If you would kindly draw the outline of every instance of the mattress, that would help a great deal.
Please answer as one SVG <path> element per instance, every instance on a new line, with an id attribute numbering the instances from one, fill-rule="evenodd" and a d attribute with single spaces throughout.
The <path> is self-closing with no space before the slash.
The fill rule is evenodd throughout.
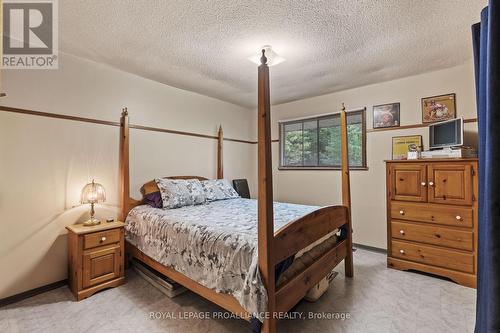
<path id="1" fill-rule="evenodd" d="M 245 310 L 259 318 L 267 309 L 267 293 L 258 270 L 257 200 L 238 198 L 211 202 L 206 204 L 175 209 L 159 209 L 146 205 L 138 206 L 131 210 L 126 220 L 126 239 L 147 255 L 165 266 L 170 267 L 208 288 L 234 296 Z M 274 228 L 277 230 L 291 221 L 315 210 L 320 207 L 274 202 Z M 321 241 L 332 237 L 324 237 Z"/>

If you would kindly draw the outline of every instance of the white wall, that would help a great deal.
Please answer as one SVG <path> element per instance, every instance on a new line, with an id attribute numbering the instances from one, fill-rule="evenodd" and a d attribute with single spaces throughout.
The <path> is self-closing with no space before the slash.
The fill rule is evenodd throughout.
<path id="1" fill-rule="evenodd" d="M 80 191 L 84 184 L 94 178 L 106 187 L 108 201 L 97 209 L 99 217 L 115 217 L 118 198 L 118 150 L 119 128 L 100 125 L 0 112 L 0 218 L 2 229 L 0 236 L 0 298 L 66 278 L 66 243 L 65 226 L 88 219 L 88 207 L 78 205 Z M 252 140 L 256 138 L 256 113 L 218 100 L 167 86 L 98 64 L 67 55 L 62 55 L 58 71 L 3 71 L 2 86 L 9 96 L 0 100 L 2 105 L 108 120 L 118 121 L 122 106 L 128 107 L 132 123 L 214 135 L 219 124 L 223 125 L 225 137 Z M 278 137 L 277 120 L 336 111 L 344 101 L 349 108 L 367 106 L 367 126 L 372 127 L 371 109 L 373 105 L 401 101 L 401 125 L 421 123 L 420 98 L 452 92 L 457 94 L 458 115 L 468 118 L 476 117 L 472 63 L 458 67 L 284 104 L 272 107 L 273 139 Z M 214 178 L 216 141 L 162 133 L 148 132 L 131 129 L 131 176 L 133 195 L 139 197 L 138 189 L 141 184 L 159 175 L 200 175 Z M 367 139 L 368 171 L 352 171 L 354 242 L 386 248 L 385 186 L 384 159 L 391 158 L 391 136 L 422 134 L 427 145 L 426 129 L 369 132 Z M 273 142 L 275 200 L 322 205 L 340 202 L 340 173 L 336 171 L 278 171 L 278 144 Z M 225 142 L 225 178 L 248 177 L 252 193 L 256 191 L 256 145 Z M 477 125 L 469 124 L 466 129 L 475 133 Z"/>
<path id="2" fill-rule="evenodd" d="M 66 226 L 88 218 L 88 206 L 79 206 L 79 197 L 82 186 L 93 178 L 104 185 L 107 192 L 107 202 L 96 210 L 100 218 L 115 217 L 118 200 L 118 162 L 119 128 L 108 126 L 10 113 L 0 112 L 0 218 L 2 229 L 0 233 L 0 299 L 14 294 L 66 278 L 67 273 Z M 219 125 L 223 125 L 225 137 L 253 140 L 252 112 L 235 105 L 165 85 L 75 57 L 61 54 L 59 70 L 3 71 L 2 86 L 8 96 L 0 100 L 1 105 L 114 121 L 119 121 L 122 106 L 128 106 L 131 122 L 137 124 L 214 135 Z M 178 175 L 199 175 L 213 178 L 216 174 L 216 140 L 131 129 L 131 184 L 133 196 L 140 197 L 138 190 L 143 183 L 157 176 Z M 224 142 L 225 178 L 247 177 L 253 182 L 254 166 L 247 161 L 254 159 L 255 145 L 230 142 Z"/>
<path id="3" fill-rule="evenodd" d="M 401 102 L 401 125 L 421 124 L 421 98 L 431 96 L 456 92 L 457 104 L 457 116 L 468 118 L 476 118 L 475 89 L 472 63 L 467 64 L 443 70 L 372 85 L 284 104 L 272 106 L 273 139 L 278 139 L 278 120 L 333 112 L 339 110 L 343 101 L 348 109 L 367 107 L 367 127 L 372 128 L 372 105 Z M 385 165 L 383 161 L 391 158 L 392 136 L 423 134 L 424 144 L 428 148 L 428 133 L 426 128 L 410 129 L 367 133 L 367 157 L 368 171 L 351 171 L 352 208 L 354 239 L 356 243 L 382 248 L 386 248 L 386 236 Z M 337 203 L 341 202 L 340 171 L 278 171 L 279 143 L 273 143 L 273 164 L 275 199 L 282 201 L 322 205 Z M 466 131 L 473 134 L 477 132 L 477 123 L 471 123 L 466 125 Z"/>

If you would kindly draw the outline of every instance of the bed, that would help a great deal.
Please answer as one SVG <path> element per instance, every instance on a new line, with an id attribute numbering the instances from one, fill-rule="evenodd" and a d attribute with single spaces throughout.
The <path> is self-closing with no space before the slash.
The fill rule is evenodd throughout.
<path id="1" fill-rule="evenodd" d="M 236 198 L 209 202 L 202 205 L 181 207 L 176 209 L 164 209 L 154 208 L 148 205 L 141 205 L 132 209 L 126 219 L 126 240 L 147 255 L 163 265 L 170 267 L 210 289 L 233 296 L 249 313 L 260 314 L 266 312 L 267 294 L 259 272 L 257 250 L 258 243 L 257 234 L 257 201 L 252 199 Z M 274 227 L 278 229 L 284 227 L 288 222 L 317 210 L 320 207 L 274 202 Z M 337 241 L 336 230 L 324 238 L 317 241 L 308 249 L 283 260 L 276 274 L 283 280 L 288 276 L 287 269 L 293 267 L 296 258 L 300 258 L 305 253 L 314 257 L 313 248 L 321 252 L 323 242 Z M 277 281 L 278 287 L 281 281 Z"/>
<path id="2" fill-rule="evenodd" d="M 263 322 L 262 332 L 276 332 L 279 317 L 298 303 L 314 285 L 324 278 L 342 260 L 345 264 L 345 276 L 353 277 L 352 239 L 346 117 L 345 107 L 341 110 L 342 184 L 342 204 L 323 207 L 297 205 L 273 202 L 272 190 L 269 71 L 263 49 L 258 75 L 258 200 L 234 199 L 212 202 L 208 204 L 172 209 L 157 209 L 146 206 L 143 201 L 130 198 L 129 179 L 129 116 L 126 110 L 122 113 L 121 126 L 120 155 L 122 219 L 127 219 L 127 235 L 126 250 L 129 256 L 141 261 L 194 292 L 246 320 L 258 319 Z M 223 136 L 221 128 L 217 136 L 217 178 L 223 178 L 222 160 Z M 172 179 L 206 179 L 198 176 L 177 176 Z M 154 182 L 148 182 L 142 188 L 154 186 Z"/>

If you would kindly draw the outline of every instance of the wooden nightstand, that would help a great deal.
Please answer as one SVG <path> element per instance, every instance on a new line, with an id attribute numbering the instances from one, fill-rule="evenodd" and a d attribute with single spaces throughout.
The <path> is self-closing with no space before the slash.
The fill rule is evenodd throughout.
<path id="1" fill-rule="evenodd" d="M 84 226 L 80 224 L 68 226 L 68 254 L 69 261 L 68 274 L 69 286 L 72 292 L 78 301 L 88 297 L 99 291 L 107 288 L 119 286 L 124 283 L 124 228 L 125 224 L 122 222 L 103 222 L 99 225 L 93 226 Z"/>

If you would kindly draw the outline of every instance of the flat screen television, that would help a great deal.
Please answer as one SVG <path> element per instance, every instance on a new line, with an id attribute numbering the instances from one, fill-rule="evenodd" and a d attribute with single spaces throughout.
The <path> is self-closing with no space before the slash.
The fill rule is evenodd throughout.
<path id="1" fill-rule="evenodd" d="M 429 125 L 429 145 L 431 150 L 436 149 L 454 147 L 463 145 L 463 118 L 457 118 Z"/>

